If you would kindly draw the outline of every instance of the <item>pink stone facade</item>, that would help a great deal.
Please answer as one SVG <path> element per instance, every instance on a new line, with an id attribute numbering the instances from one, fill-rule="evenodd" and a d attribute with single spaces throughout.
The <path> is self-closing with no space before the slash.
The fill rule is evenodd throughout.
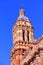
<path id="1" fill-rule="evenodd" d="M 27 19 L 29 18 L 24 15 L 24 11 L 22 8 L 20 11 L 20 14 L 14 25 L 12 32 L 13 36 L 13 46 L 11 50 L 12 54 L 11 52 L 10 62 L 11 60 L 11 65 L 43 65 L 43 36 L 42 36 L 37 40 L 34 39 L 34 32 L 33 34 L 34 30 L 34 29 L 29 19 Z"/>

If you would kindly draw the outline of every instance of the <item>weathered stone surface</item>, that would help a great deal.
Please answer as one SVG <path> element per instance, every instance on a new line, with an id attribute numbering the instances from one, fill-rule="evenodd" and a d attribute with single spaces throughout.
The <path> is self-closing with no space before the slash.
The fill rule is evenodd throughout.
<path id="1" fill-rule="evenodd" d="M 34 29 L 29 19 L 27 18 L 29 17 L 24 16 L 24 11 L 22 8 L 20 11 L 20 15 L 17 20 L 14 26 L 12 31 L 13 35 L 13 48 L 11 49 L 12 53 L 10 58 L 11 62 L 11 65 L 43 65 L 43 36 L 41 37 L 37 40 L 34 39 L 34 32 L 33 34 L 34 30 Z"/>

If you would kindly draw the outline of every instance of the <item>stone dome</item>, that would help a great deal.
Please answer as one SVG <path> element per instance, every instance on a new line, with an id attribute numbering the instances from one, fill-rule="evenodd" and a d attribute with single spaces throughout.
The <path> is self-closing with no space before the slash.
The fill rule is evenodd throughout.
<path id="1" fill-rule="evenodd" d="M 23 15 L 21 16 L 19 16 L 18 19 L 19 21 L 20 18 L 25 20 L 29 21 L 28 17 L 27 17 Z"/>

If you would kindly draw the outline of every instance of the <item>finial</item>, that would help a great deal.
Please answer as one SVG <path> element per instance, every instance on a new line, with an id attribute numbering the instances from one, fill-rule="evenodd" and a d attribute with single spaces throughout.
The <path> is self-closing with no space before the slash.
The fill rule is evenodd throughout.
<path id="1" fill-rule="evenodd" d="M 20 11 L 20 16 L 24 15 L 24 10 L 22 8 Z"/>

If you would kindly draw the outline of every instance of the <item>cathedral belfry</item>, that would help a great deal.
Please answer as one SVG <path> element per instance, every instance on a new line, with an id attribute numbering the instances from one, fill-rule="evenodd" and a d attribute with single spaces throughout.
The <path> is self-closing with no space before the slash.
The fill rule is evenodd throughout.
<path id="1" fill-rule="evenodd" d="M 37 50 L 37 53 L 39 52 L 38 49 L 40 49 L 40 44 L 38 44 L 39 43 L 39 41 L 43 39 L 43 37 L 40 38 L 39 40 L 36 40 L 34 39 L 34 33 L 33 32 L 34 32 L 34 29 L 28 17 L 25 16 L 25 11 L 22 9 L 19 11 L 19 16 L 16 21 L 15 23 L 12 31 L 12 34 L 13 34 L 13 46 L 11 51 L 12 51 L 11 57 L 10 60 L 11 60 L 11 65 L 32 65 L 33 61 L 32 58 L 36 52 L 35 51 Z M 34 63 L 33 65 L 39 65 Z M 42 60 L 43 61 L 43 59 Z M 37 45 L 38 44 L 38 45 Z M 37 55 L 37 54 L 36 54 Z M 34 59 L 34 58 L 33 58 Z"/>

